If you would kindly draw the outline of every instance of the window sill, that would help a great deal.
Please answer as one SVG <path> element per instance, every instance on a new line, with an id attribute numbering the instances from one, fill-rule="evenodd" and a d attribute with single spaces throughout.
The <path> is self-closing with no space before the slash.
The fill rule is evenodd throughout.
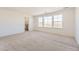
<path id="1" fill-rule="evenodd" d="M 47 27 L 37 27 L 40 28 L 44 28 L 55 29 L 64 29 L 62 28 L 57 28 L 51 27 L 53 28 Z"/>

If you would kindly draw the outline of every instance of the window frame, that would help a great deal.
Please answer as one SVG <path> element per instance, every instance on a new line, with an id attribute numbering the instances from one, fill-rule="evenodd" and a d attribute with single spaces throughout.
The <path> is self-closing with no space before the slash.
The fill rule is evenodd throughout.
<path id="1" fill-rule="evenodd" d="M 62 28 L 60 28 L 57 26 L 58 27 L 54 27 L 54 25 L 53 26 L 53 28 L 59 29 L 63 29 L 64 27 L 64 18 L 63 14 L 57 14 L 53 16 L 53 17 L 57 15 L 58 17 L 58 15 L 62 15 L 62 22 L 61 20 L 62 24 Z M 54 18 L 53 20 L 54 22 L 52 23 L 54 24 L 55 22 L 61 22 L 59 21 L 54 21 Z M 58 18 L 57 17 L 57 19 L 58 19 Z"/>
<path id="2" fill-rule="evenodd" d="M 38 19 L 38 27 L 43 27 L 43 21 L 44 23 L 43 18 L 42 16 L 41 16 L 39 16 Z M 39 22 L 40 24 L 39 19 L 41 17 L 42 17 L 42 26 L 39 26 Z"/>
<path id="3" fill-rule="evenodd" d="M 44 17 L 46 17 L 46 16 L 39 16 L 39 17 L 42 17 L 43 22 L 42 22 L 42 27 L 39 28 L 55 28 L 55 29 L 63 29 L 64 28 L 64 17 L 63 14 L 56 14 L 58 16 L 58 15 L 62 15 L 62 21 L 56 21 L 56 22 L 62 22 L 62 27 L 60 28 L 59 27 L 54 27 L 54 23 L 55 21 L 54 21 L 54 17 L 55 15 L 52 16 L 52 26 L 51 27 L 44 27 Z M 48 17 L 48 16 L 47 16 Z M 50 17 L 50 16 L 49 17 Z M 39 26 L 38 26 L 39 27 Z"/>
<path id="4" fill-rule="evenodd" d="M 44 28 L 52 28 L 52 22 L 51 22 L 51 26 L 49 27 L 47 26 L 45 27 L 45 21 L 44 21 L 43 26 Z M 43 16 L 43 21 L 44 20 L 45 20 L 44 17 L 49 17 L 51 16 Z M 51 19 L 51 21 L 53 21 L 52 18 Z"/>

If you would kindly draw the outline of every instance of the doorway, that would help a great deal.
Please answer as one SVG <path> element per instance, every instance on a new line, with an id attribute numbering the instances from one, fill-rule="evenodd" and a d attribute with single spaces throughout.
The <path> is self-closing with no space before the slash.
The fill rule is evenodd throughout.
<path id="1" fill-rule="evenodd" d="M 25 31 L 29 31 L 28 30 L 29 19 L 26 15 L 24 19 L 25 19 Z"/>

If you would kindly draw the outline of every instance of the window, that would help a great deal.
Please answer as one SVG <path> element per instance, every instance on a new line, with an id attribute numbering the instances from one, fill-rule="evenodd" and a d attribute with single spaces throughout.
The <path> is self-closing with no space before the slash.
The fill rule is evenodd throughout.
<path id="1" fill-rule="evenodd" d="M 60 15 L 48 16 L 44 16 L 38 17 L 38 27 L 43 27 L 56 28 L 63 28 L 63 15 L 61 13 Z"/>
<path id="2" fill-rule="evenodd" d="M 54 18 L 54 28 L 62 28 L 63 26 L 63 22 L 62 24 L 63 20 L 63 16 L 61 15 L 55 15 Z"/>
<path id="3" fill-rule="evenodd" d="M 52 27 L 52 16 L 44 16 L 44 27 Z"/>
<path id="4" fill-rule="evenodd" d="M 43 19 L 44 18 L 40 17 L 38 19 L 38 27 L 43 27 Z"/>

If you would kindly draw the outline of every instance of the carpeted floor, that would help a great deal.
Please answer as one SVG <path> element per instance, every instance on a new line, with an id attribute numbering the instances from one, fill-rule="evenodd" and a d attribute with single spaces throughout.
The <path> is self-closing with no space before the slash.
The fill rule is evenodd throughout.
<path id="1" fill-rule="evenodd" d="M 17 34 L 4 37 L 0 38 L 0 51 L 78 51 L 78 47 L 76 41 L 75 43 L 75 39 L 71 38 L 58 35 L 57 35 L 46 33 L 34 31 L 32 32 L 28 32 Z"/>

